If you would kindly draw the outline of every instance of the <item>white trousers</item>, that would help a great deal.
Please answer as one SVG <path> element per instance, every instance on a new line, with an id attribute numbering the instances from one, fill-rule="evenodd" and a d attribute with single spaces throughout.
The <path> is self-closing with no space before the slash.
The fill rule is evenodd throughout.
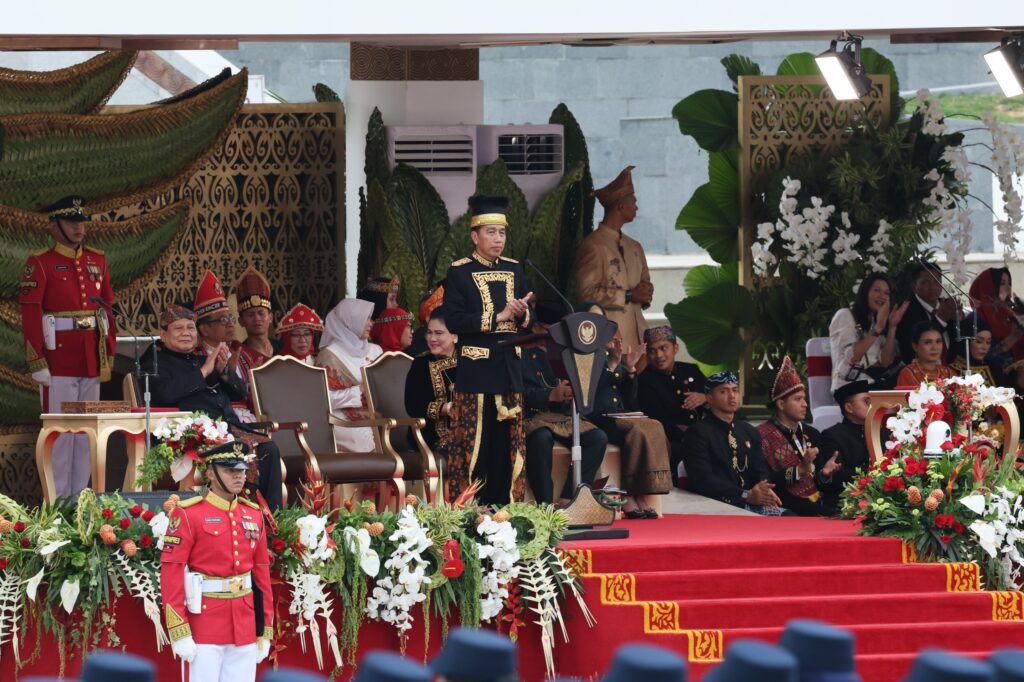
<path id="1" fill-rule="evenodd" d="M 53 448 L 53 470 L 57 496 L 77 496 L 80 491 L 88 486 L 91 472 L 91 464 L 88 439 L 85 434 L 63 434 L 56 438 Z M 100 377 L 82 377 L 52 376 L 50 387 L 41 387 L 41 400 L 43 410 L 48 413 L 62 413 L 61 404 L 66 401 L 99 401 L 100 391 Z"/>
<path id="2" fill-rule="evenodd" d="M 228 645 L 197 644 L 197 655 L 189 667 L 189 682 L 255 682 L 258 653 L 257 643 L 247 645 L 240 646 Z"/>

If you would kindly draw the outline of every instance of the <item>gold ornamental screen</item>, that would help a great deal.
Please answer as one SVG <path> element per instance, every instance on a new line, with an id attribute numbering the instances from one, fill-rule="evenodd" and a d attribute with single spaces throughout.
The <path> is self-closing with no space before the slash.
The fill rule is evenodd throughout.
<path id="1" fill-rule="evenodd" d="M 189 221 L 179 238 L 163 256 L 163 263 L 156 276 L 128 290 L 117 291 L 117 318 L 121 334 L 151 334 L 156 328 L 156 314 L 169 302 L 192 306 L 196 288 L 205 270 L 215 272 L 230 296 L 237 279 L 250 264 L 260 270 L 271 284 L 275 321 L 294 304 L 302 302 L 324 315 L 339 299 L 344 287 L 345 204 L 344 199 L 344 111 L 341 103 L 299 104 L 245 105 L 222 148 L 175 195 L 164 195 L 149 205 L 130 206 L 115 213 L 118 218 L 169 203 L 180 196 L 190 203 Z"/>

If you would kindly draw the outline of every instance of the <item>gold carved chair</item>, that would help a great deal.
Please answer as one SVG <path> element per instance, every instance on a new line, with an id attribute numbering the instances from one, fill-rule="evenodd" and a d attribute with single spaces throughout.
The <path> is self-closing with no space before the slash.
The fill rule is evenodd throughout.
<path id="1" fill-rule="evenodd" d="M 397 426 L 385 434 L 384 447 L 400 458 L 404 465 L 404 478 L 406 482 L 422 481 L 426 498 L 429 503 L 434 504 L 440 491 L 443 496 L 438 460 L 425 441 L 421 431 L 425 426 L 425 419 L 410 417 L 406 411 L 405 402 L 405 389 L 406 379 L 413 359 L 405 353 L 390 351 L 383 354 L 362 369 L 364 389 L 370 414 L 378 418 L 392 418 Z"/>
<path id="2" fill-rule="evenodd" d="M 381 483 L 381 506 L 387 506 L 394 492 L 398 506 L 404 502 L 405 490 L 403 461 L 389 448 L 381 446 L 387 442 L 388 434 L 396 425 L 395 420 L 383 418 L 345 420 L 331 412 L 326 369 L 309 365 L 291 356 L 275 356 L 263 365 L 249 371 L 254 406 L 261 421 L 302 422 L 293 437 L 276 431 L 270 436 L 278 446 L 287 472 L 285 481 L 286 487 L 293 491 L 305 478 L 307 464 L 325 483 L 335 487 L 335 494 L 340 493 L 340 484 Z M 376 449 L 371 452 L 339 452 L 334 437 L 334 426 L 345 428 L 373 428 Z"/>

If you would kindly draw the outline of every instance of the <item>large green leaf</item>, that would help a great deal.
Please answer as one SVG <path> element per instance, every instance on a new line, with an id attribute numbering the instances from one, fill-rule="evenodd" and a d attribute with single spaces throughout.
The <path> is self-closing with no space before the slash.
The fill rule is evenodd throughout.
<path id="1" fill-rule="evenodd" d="M 723 58 L 719 61 L 725 68 L 728 76 L 734 87 L 738 92 L 738 81 L 740 76 L 756 76 L 761 75 L 761 70 L 758 64 L 754 62 L 748 57 L 734 53 Z"/>
<path id="2" fill-rule="evenodd" d="M 548 123 L 563 125 L 564 168 L 571 168 L 582 162 L 584 166 L 584 172 L 580 184 L 571 189 L 566 204 L 568 214 L 566 218 L 567 222 L 578 222 L 580 226 L 580 240 L 593 230 L 595 198 L 592 194 L 594 188 L 589 163 L 589 153 L 585 137 L 577 120 L 565 104 L 561 103 L 553 110 Z"/>
<path id="3" fill-rule="evenodd" d="M 738 97 L 735 93 L 713 89 L 706 89 L 695 92 L 673 106 L 672 115 L 677 121 L 683 134 L 691 136 L 703 150 L 712 152 L 738 148 Z"/>
<path id="4" fill-rule="evenodd" d="M 723 265 L 702 265 L 692 268 L 684 278 L 684 289 L 687 297 L 695 297 L 700 296 L 719 284 L 724 283 L 738 284 L 739 262 L 737 261 Z"/>
<path id="5" fill-rule="evenodd" d="M 198 94 L 186 100 L 121 114 L 95 115 L 56 114 L 30 114 L 0 117 L 0 204 L 36 211 L 70 194 L 83 195 L 90 210 L 101 211 L 161 192 L 183 182 L 221 144 L 244 100 L 248 75 L 245 69 L 209 89 L 197 88 Z"/>
<path id="6" fill-rule="evenodd" d="M 471 254 L 474 248 L 470 235 L 471 212 L 467 211 L 454 222 L 445 238 L 439 250 L 435 267 L 435 282 L 430 282 L 431 286 L 446 276 L 447 271 L 453 261 Z"/>
<path id="7" fill-rule="evenodd" d="M 722 152 L 714 152 L 709 155 L 709 190 L 716 203 L 726 215 L 738 225 L 740 221 L 739 151 L 734 149 Z"/>
<path id="8" fill-rule="evenodd" d="M 888 75 L 890 82 L 891 114 L 890 120 L 894 122 L 898 120 L 903 109 L 902 100 L 899 95 L 899 79 L 893 62 L 872 48 L 863 48 L 861 52 L 862 63 L 867 73 L 871 75 Z"/>
<path id="9" fill-rule="evenodd" d="M 564 203 L 567 194 L 572 185 L 580 181 L 583 171 L 583 164 L 578 164 L 564 175 L 558 187 L 545 197 L 535 214 L 532 221 L 530 242 L 527 246 L 527 256 L 554 282 L 559 282 L 562 278 L 558 271 L 559 255 L 565 235 L 563 228 Z"/>
<path id="10" fill-rule="evenodd" d="M 475 190 L 478 195 L 506 197 L 509 201 L 506 215 L 509 224 L 506 233 L 506 243 L 503 253 L 509 258 L 524 258 L 529 244 L 530 224 L 529 207 L 525 196 L 509 174 L 505 162 L 499 159 L 479 170 Z"/>
<path id="11" fill-rule="evenodd" d="M 40 400 L 38 390 L 34 391 L 0 381 L 0 424 L 11 425 L 20 425 L 38 423 L 40 414 Z"/>
<path id="12" fill-rule="evenodd" d="M 389 164 L 387 157 L 387 144 L 385 128 L 380 110 L 375 107 L 368 121 L 368 127 L 366 137 L 365 160 L 364 167 L 367 183 L 374 179 L 378 180 L 385 186 L 390 176 Z"/>
<path id="13" fill-rule="evenodd" d="M 707 183 L 698 188 L 679 214 L 676 223 L 676 228 L 685 230 L 698 245 L 705 249 L 716 262 L 724 264 L 738 260 L 739 225 L 738 210 L 735 204 L 728 204 L 720 200 L 711 184 Z"/>
<path id="14" fill-rule="evenodd" d="M 101 53 L 82 63 L 49 72 L 28 71 L 0 68 L 0 116 L 19 114 L 38 114 L 52 112 L 75 114 L 89 114 L 98 111 L 126 77 L 136 59 L 137 53 L 132 51 L 113 50 Z"/>
<path id="15" fill-rule="evenodd" d="M 415 258 L 425 279 L 433 279 L 433 268 L 439 248 L 450 226 L 446 205 L 434 187 L 419 170 L 404 164 L 399 164 L 393 172 L 387 188 L 389 219 L 401 240 Z M 425 289 L 413 290 L 414 296 L 420 296 Z M 389 250 L 395 247 L 388 244 Z"/>
<path id="16" fill-rule="evenodd" d="M 738 367 L 740 355 L 744 348 L 744 342 L 740 334 L 741 329 L 752 324 L 754 307 L 748 290 L 737 284 L 724 282 L 714 286 L 699 296 L 686 298 L 678 303 L 666 305 L 664 310 L 670 324 L 685 344 L 690 355 L 700 362 L 707 364 L 724 364 L 733 368 Z"/>
<path id="17" fill-rule="evenodd" d="M 337 92 L 322 82 L 317 82 L 312 88 L 316 102 L 320 103 L 329 102 L 340 102 L 342 101 Z"/>
<path id="18" fill-rule="evenodd" d="M 788 55 L 780 64 L 777 70 L 777 75 L 801 76 L 812 75 L 822 75 L 815 60 L 815 55 L 808 52 L 800 52 Z"/>

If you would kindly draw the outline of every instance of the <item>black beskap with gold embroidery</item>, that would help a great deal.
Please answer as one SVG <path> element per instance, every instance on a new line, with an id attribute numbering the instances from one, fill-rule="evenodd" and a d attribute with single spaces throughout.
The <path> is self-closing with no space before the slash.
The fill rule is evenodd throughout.
<path id="1" fill-rule="evenodd" d="M 496 319 L 511 298 L 523 298 L 530 290 L 522 265 L 517 260 L 501 257 L 493 263 L 474 251 L 472 256 L 455 261 L 449 269 L 445 279 L 444 306 L 446 327 L 459 337 L 456 353 L 459 369 L 456 379 L 456 391 L 462 393 L 505 394 L 522 392 L 523 386 L 519 364 L 520 354 L 518 347 L 511 346 L 499 347 L 499 342 L 523 333 L 530 328 L 530 312 L 518 320 L 498 323 Z"/>

